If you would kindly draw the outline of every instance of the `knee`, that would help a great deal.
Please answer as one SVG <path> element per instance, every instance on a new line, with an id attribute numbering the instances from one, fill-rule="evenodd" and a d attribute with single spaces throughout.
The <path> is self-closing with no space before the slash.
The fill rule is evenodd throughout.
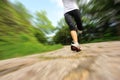
<path id="1" fill-rule="evenodd" d="M 77 28 L 74 26 L 76 25 L 69 25 L 69 27 L 70 31 L 75 30 L 76 32 Z"/>

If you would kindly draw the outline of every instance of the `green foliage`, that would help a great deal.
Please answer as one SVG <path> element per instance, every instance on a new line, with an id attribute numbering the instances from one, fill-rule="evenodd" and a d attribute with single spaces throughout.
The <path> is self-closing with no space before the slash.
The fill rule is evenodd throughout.
<path id="1" fill-rule="evenodd" d="M 1 1 L 1 5 L 2 4 L 4 5 L 0 6 L 1 13 L 0 14 L 1 15 L 0 18 L 0 28 L 1 26 L 0 31 L 1 38 L 0 36 L 0 38 L 4 41 L 5 41 L 9 42 L 19 40 L 17 41 L 21 41 L 23 40 L 24 42 L 23 38 L 18 37 L 22 35 L 20 34 L 24 35 L 22 34 L 27 35 L 23 37 L 27 37 L 26 38 L 30 36 L 33 38 L 32 35 L 33 37 L 33 30 L 32 32 L 33 27 L 30 22 L 29 20 L 25 19 L 27 17 L 24 15 L 25 16 L 21 15 L 22 11 L 21 9 L 21 13 L 16 10 L 18 9 L 15 9 L 13 5 L 8 2 Z M 25 8 L 23 12 L 24 14 L 26 11 L 26 15 L 31 15 L 27 13 L 27 9 L 25 12 Z"/>
<path id="2" fill-rule="evenodd" d="M 61 19 L 58 23 L 58 25 L 57 30 L 58 30 L 56 34 L 53 39 L 55 43 L 60 43 L 66 45 L 70 44 L 71 42 L 70 30 L 69 29 L 67 25 L 68 24 L 66 24 L 64 19 Z"/>
<path id="3" fill-rule="evenodd" d="M 23 43 L 18 43 L 14 44 L 6 43 L 0 43 L 1 47 L 0 45 L 0 53 L 1 51 L 0 55 L 0 59 L 6 59 L 16 57 L 24 56 L 32 54 L 42 53 L 43 52 L 55 50 L 63 47 L 61 46 L 63 45 L 44 45 L 36 42 L 32 43 L 34 42 L 25 42 Z"/>
<path id="4" fill-rule="evenodd" d="M 44 33 L 37 28 L 35 28 L 35 33 L 34 34 L 37 39 L 40 43 L 47 43 L 48 42 L 46 37 Z"/>
<path id="5" fill-rule="evenodd" d="M 13 4 L 14 8 L 17 12 L 18 13 L 22 14 L 18 16 L 21 16 L 23 19 L 24 20 L 28 20 L 28 21 L 32 19 L 33 16 L 29 14 L 29 11 L 19 2 L 15 2 L 17 3 Z M 23 17 L 24 17 L 25 18 L 23 18 Z"/>
<path id="6" fill-rule="evenodd" d="M 55 28 L 52 24 L 50 20 L 49 20 L 45 11 L 40 11 L 42 12 L 37 12 L 36 15 L 36 26 L 42 31 L 46 34 L 48 34 L 52 33 L 55 29 Z"/>
<path id="7" fill-rule="evenodd" d="M 48 51 L 54 50 L 63 47 L 60 45 L 46 45 L 44 44 L 48 43 L 47 38 L 45 32 L 51 32 L 53 28 L 54 29 L 51 23 L 47 17 L 44 13 L 43 11 L 38 13 L 38 18 L 41 19 L 37 21 L 36 24 L 40 24 L 38 22 L 42 21 L 44 23 L 39 25 L 33 26 L 33 19 L 35 20 L 34 18 L 29 12 L 21 3 L 17 2 L 14 4 L 11 3 L 7 0 L 0 0 L 0 59 L 5 59 L 15 57 L 23 56 L 36 53 Z"/>
<path id="8" fill-rule="evenodd" d="M 82 12 L 83 10 L 82 14 L 84 17 L 88 17 L 89 21 L 91 22 L 87 22 L 85 21 L 87 20 L 82 21 L 86 24 L 90 26 L 89 27 L 91 28 L 87 28 L 87 32 L 85 33 L 89 32 L 89 34 L 93 34 L 94 35 L 94 39 L 98 38 L 102 38 L 106 35 L 107 37 L 120 36 L 118 33 L 119 31 L 119 29 L 117 29 L 120 24 L 119 25 L 120 21 L 120 18 L 118 18 L 119 14 L 118 16 L 120 6 L 117 5 L 120 3 L 117 4 L 116 5 L 114 0 L 108 0 L 110 1 L 104 0 L 99 1 L 95 0 L 91 0 L 90 3 L 89 3 L 82 8 Z M 89 23 L 92 22 L 94 22 L 94 24 L 93 25 L 89 25 Z M 89 40 L 89 37 L 93 37 L 92 36 L 88 36 L 88 38 Z M 93 27 L 93 28 L 90 27 L 94 26 Z M 87 15 L 89 16 L 86 16 Z M 113 25 L 114 24 L 116 25 Z M 85 34 L 84 35 L 85 37 Z"/>
<path id="9" fill-rule="evenodd" d="M 58 43 L 61 44 L 67 45 L 71 43 L 71 39 L 70 34 L 68 28 L 69 27 L 65 27 L 65 26 L 57 32 L 53 39 L 54 39 L 54 42 L 58 44 Z"/>

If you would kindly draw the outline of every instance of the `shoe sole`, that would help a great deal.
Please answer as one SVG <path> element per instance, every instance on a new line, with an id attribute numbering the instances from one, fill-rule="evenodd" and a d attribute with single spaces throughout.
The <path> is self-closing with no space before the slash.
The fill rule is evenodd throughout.
<path id="1" fill-rule="evenodd" d="M 80 52 L 82 50 L 76 47 L 72 46 L 71 46 L 71 50 L 73 51 Z"/>

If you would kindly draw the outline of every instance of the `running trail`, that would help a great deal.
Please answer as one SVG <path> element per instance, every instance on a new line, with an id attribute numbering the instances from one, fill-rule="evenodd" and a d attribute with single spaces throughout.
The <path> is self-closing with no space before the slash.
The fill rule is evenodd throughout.
<path id="1" fill-rule="evenodd" d="M 16 58 L 5 60 L 0 61 L 0 80 L 120 80 L 120 41 L 115 41 L 113 42 L 104 42 L 98 43 L 82 44 L 82 51 L 80 52 L 73 52 L 70 50 L 70 46 L 65 46 L 64 48 L 54 51 L 42 54 L 38 54 L 24 57 Z"/>

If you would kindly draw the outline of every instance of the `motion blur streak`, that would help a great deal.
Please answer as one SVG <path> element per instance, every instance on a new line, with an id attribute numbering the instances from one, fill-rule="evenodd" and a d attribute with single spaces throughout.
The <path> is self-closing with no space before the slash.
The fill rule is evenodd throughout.
<path id="1" fill-rule="evenodd" d="M 77 53 L 78 52 L 73 52 L 70 50 L 70 46 L 66 46 L 67 45 L 71 43 L 71 37 L 69 32 L 68 25 L 66 25 L 64 19 L 60 19 L 60 21 L 58 21 L 58 26 L 54 27 L 49 19 L 48 19 L 46 11 L 44 11 L 36 12 L 34 16 L 25 8 L 26 7 L 19 2 L 14 3 L 12 3 L 8 0 L 0 0 L 0 80 L 120 80 L 120 0 L 87 0 L 87 4 L 84 4 L 83 0 L 78 0 L 78 4 L 80 8 L 81 15 L 84 29 L 82 34 L 79 38 L 79 42 L 85 44 L 80 44 L 82 51 Z M 56 34 L 53 36 L 47 36 L 51 34 Z M 35 54 L 37 53 L 43 53 L 43 54 Z M 31 0 L 33 3 L 34 4 L 34 0 Z M 62 47 L 62 45 L 65 45 L 63 48 Z M 44 52 L 47 51 L 45 54 L 42 52 Z M 52 50 L 56 50 L 57 51 L 51 51 Z M 40 5 L 42 4 L 41 2 Z M 25 56 L 28 55 L 30 56 Z M 20 57 L 23 56 L 25 57 Z M 7 60 L 2 60 L 5 59 Z"/>

